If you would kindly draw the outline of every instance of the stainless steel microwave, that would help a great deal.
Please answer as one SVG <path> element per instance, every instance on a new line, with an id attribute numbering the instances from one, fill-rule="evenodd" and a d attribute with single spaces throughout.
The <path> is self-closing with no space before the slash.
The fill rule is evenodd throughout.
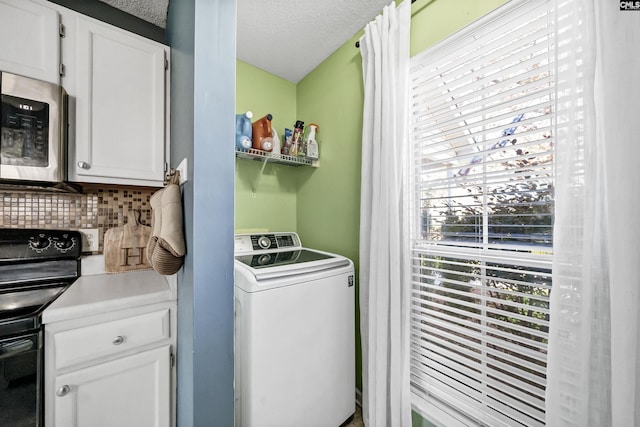
<path id="1" fill-rule="evenodd" d="M 49 182 L 63 182 L 66 178 L 67 94 L 60 85 L 0 71 L 0 180 L 11 180 Z"/>

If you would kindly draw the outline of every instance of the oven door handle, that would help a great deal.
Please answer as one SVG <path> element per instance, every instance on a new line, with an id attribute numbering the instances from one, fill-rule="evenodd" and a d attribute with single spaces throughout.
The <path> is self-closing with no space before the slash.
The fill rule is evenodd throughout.
<path id="1" fill-rule="evenodd" d="M 3 343 L 0 343 L 0 360 L 6 358 L 10 357 L 16 354 L 24 352 L 35 349 L 36 343 L 31 339 L 21 339 L 17 340 Z"/>

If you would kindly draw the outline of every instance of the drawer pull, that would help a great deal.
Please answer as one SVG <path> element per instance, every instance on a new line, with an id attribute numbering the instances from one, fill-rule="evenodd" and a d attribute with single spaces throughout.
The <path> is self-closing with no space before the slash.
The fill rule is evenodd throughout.
<path id="1" fill-rule="evenodd" d="M 56 396 L 61 397 L 66 396 L 70 391 L 70 386 L 68 385 L 64 385 L 56 390 Z"/>
<path id="2" fill-rule="evenodd" d="M 119 345 L 123 343 L 124 341 L 124 337 L 122 336 L 116 336 L 112 341 L 113 345 Z"/>

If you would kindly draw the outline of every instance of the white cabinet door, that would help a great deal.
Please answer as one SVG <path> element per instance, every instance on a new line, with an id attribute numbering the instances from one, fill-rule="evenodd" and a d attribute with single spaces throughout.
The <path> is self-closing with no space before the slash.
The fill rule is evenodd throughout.
<path id="1" fill-rule="evenodd" d="M 75 49 L 74 85 L 75 97 L 75 144 L 70 164 L 70 177 L 72 181 L 161 186 L 164 178 L 165 156 L 165 55 L 167 47 L 120 29 L 77 14 L 74 27 Z"/>
<path id="2" fill-rule="evenodd" d="M 55 10 L 43 6 L 26 0 L 0 0 L 0 71 L 5 71 L 54 83 L 60 83 L 59 67 L 60 63 L 59 15 Z"/>
<path id="3" fill-rule="evenodd" d="M 54 399 L 55 427 L 169 427 L 171 418 L 170 407 L 170 345 L 136 354 L 57 376 L 55 380 L 56 395 Z"/>

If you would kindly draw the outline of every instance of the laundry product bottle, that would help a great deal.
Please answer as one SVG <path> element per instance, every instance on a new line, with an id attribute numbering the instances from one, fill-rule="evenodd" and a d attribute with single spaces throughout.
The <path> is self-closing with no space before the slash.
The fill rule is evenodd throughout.
<path id="1" fill-rule="evenodd" d="M 308 128 L 306 128 L 304 132 L 302 134 L 299 142 L 297 156 L 302 158 L 306 157 L 306 134 L 308 130 Z"/>
<path id="2" fill-rule="evenodd" d="M 253 135 L 252 140 L 252 148 L 269 152 L 273 150 L 273 136 L 271 124 L 272 118 L 272 114 L 268 114 L 252 123 L 252 131 Z"/>
<path id="3" fill-rule="evenodd" d="M 272 128 L 272 139 L 273 141 L 272 152 L 276 154 L 280 154 L 281 152 L 282 147 L 281 146 L 281 142 L 278 134 L 277 133 L 275 128 Z"/>
<path id="4" fill-rule="evenodd" d="M 311 123 L 308 128 L 309 132 L 307 137 L 306 148 L 306 157 L 313 160 L 317 160 L 319 156 L 318 145 L 315 136 L 319 129 L 318 124 Z"/>
<path id="5" fill-rule="evenodd" d="M 292 144 L 293 132 L 291 129 L 285 127 L 284 132 L 284 141 L 281 150 L 281 154 L 285 155 L 289 155 Z"/>
<path id="6" fill-rule="evenodd" d="M 289 155 L 294 156 L 298 155 L 299 148 L 302 142 L 303 138 L 304 122 L 297 120 L 294 127 L 292 139 L 292 146 L 291 144 Z"/>
<path id="7" fill-rule="evenodd" d="M 245 112 L 247 113 L 241 114 L 236 114 L 236 148 L 242 151 L 246 151 L 252 147 L 252 129 L 251 118 L 253 117 L 253 113 L 250 111 Z"/>

